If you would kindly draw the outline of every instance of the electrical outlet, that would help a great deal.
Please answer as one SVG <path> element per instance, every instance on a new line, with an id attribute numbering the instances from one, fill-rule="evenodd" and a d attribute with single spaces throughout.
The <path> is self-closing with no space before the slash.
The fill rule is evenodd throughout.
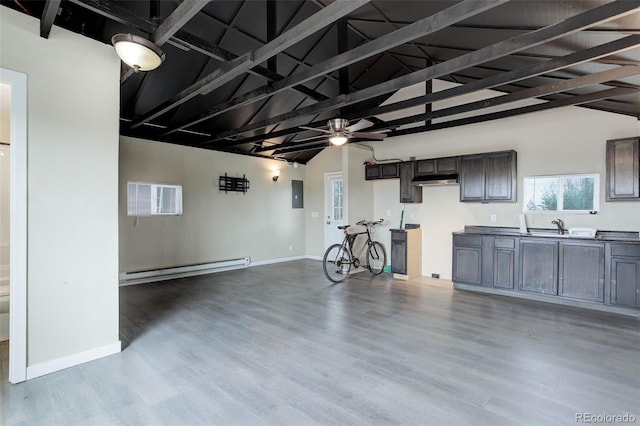
<path id="1" fill-rule="evenodd" d="M 293 251 L 293 246 L 291 245 L 289 245 L 288 249 L 290 252 Z"/>
<path id="2" fill-rule="evenodd" d="M 490 217 L 490 222 L 491 222 L 495 223 L 497 219 L 497 218 L 496 214 L 491 214 Z"/>
<path id="3" fill-rule="evenodd" d="M 387 217 L 391 217 L 391 210 L 389 209 L 386 210 L 386 215 Z"/>

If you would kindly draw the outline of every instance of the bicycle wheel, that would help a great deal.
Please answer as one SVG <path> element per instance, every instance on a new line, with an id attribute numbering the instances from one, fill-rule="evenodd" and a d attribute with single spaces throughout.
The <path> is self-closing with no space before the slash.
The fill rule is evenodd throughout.
<path id="1" fill-rule="evenodd" d="M 350 257 L 344 246 L 340 244 L 334 244 L 328 248 L 324 255 L 323 262 L 323 267 L 325 275 L 331 282 L 338 283 L 344 281 L 349 274 L 351 267 Z"/>
<path id="2" fill-rule="evenodd" d="M 369 247 L 367 253 L 367 262 L 369 270 L 375 275 L 382 273 L 386 264 L 386 253 L 384 247 L 380 242 L 374 241 Z"/>

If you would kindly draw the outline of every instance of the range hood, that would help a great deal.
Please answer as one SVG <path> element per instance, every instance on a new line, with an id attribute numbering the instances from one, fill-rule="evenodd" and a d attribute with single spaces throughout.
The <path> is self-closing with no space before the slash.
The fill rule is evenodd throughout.
<path id="1" fill-rule="evenodd" d="M 419 186 L 447 185 L 452 184 L 458 184 L 458 174 L 441 174 L 437 175 L 429 175 L 417 177 L 412 180 L 412 185 Z"/>

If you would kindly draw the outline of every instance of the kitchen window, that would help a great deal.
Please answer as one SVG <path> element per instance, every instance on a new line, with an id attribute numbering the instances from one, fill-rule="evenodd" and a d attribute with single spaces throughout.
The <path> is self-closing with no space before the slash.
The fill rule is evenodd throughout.
<path id="1" fill-rule="evenodd" d="M 575 174 L 571 175 L 537 176 L 524 177 L 524 192 L 523 211 L 527 213 L 550 213 L 559 212 L 590 213 L 597 212 L 599 208 L 599 174 Z"/>
<path id="2" fill-rule="evenodd" d="M 182 215 L 182 186 L 153 183 L 127 182 L 127 216 L 147 216 L 170 215 Z"/>

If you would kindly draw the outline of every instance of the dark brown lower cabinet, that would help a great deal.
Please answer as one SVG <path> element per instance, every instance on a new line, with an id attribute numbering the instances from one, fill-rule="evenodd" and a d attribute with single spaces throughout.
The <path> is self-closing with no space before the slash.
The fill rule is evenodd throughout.
<path id="1" fill-rule="evenodd" d="M 640 241 L 636 242 L 630 236 L 626 242 L 610 242 L 605 240 L 559 237 L 541 237 L 463 233 L 453 233 L 453 282 L 463 288 L 467 285 L 480 286 L 486 291 L 500 294 L 517 293 L 538 299 L 543 295 L 551 301 L 584 306 L 606 305 L 628 308 L 640 308 Z"/>
<path id="2" fill-rule="evenodd" d="M 640 258 L 635 258 L 613 257 L 611 260 L 611 304 L 636 308 L 640 307 Z"/>
<path id="3" fill-rule="evenodd" d="M 494 273 L 493 286 L 499 288 L 512 289 L 514 288 L 515 250 L 494 249 L 493 265 Z"/>
<path id="4" fill-rule="evenodd" d="M 519 289 L 523 291 L 544 294 L 557 295 L 558 291 L 558 243 L 554 241 L 550 241 L 531 239 L 520 239 L 520 274 Z"/>
<path id="5" fill-rule="evenodd" d="M 559 277 L 558 294 L 561 296 L 597 302 L 604 302 L 605 262 L 605 255 L 604 244 L 600 243 L 565 242 L 559 242 Z"/>
<path id="6" fill-rule="evenodd" d="M 483 241 L 482 236 L 454 236 L 453 257 L 453 281 L 475 285 L 482 285 L 482 268 L 483 252 L 482 247 Z"/>

